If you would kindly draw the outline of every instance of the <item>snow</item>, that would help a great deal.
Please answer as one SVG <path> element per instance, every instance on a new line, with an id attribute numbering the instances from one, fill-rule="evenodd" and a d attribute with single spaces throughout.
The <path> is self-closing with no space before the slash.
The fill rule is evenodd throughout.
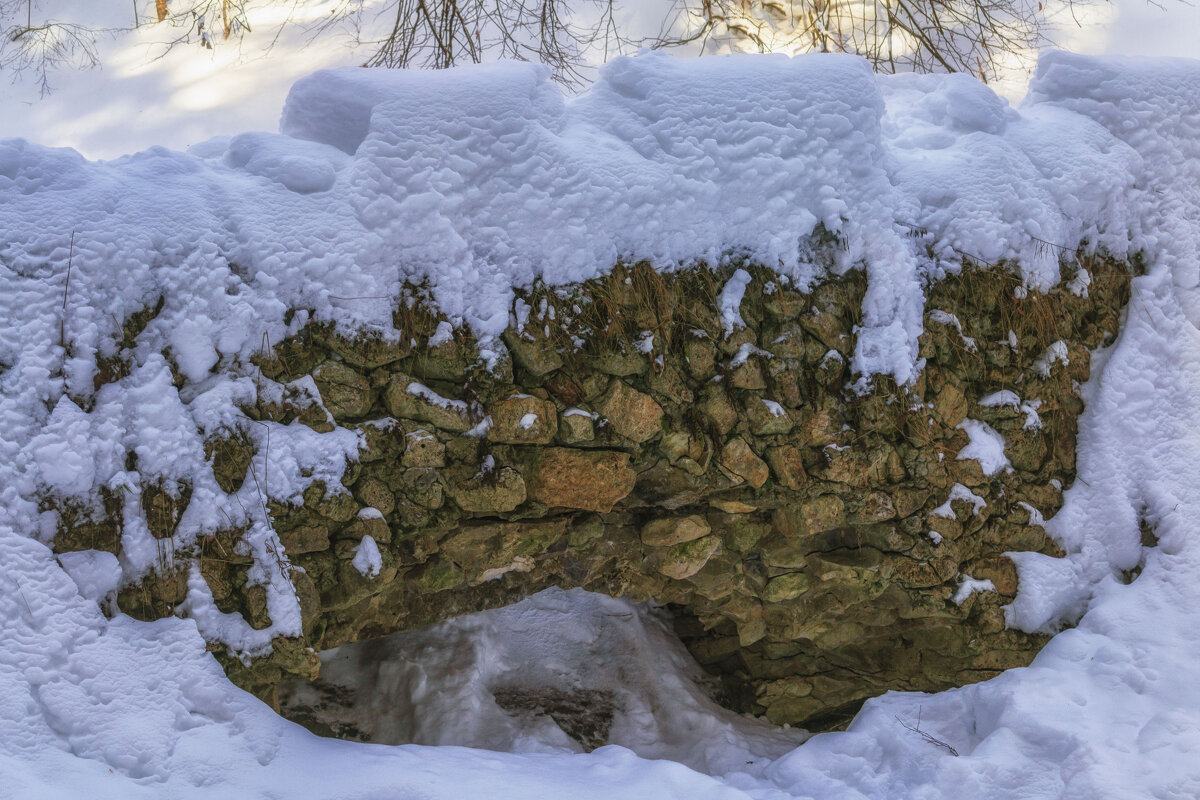
<path id="1" fill-rule="evenodd" d="M 1047 347 L 1045 351 L 1034 363 L 1034 368 L 1041 377 L 1046 378 L 1050 377 L 1054 365 L 1060 363 L 1064 365 L 1069 364 L 1068 349 L 1065 342 L 1058 340 Z"/>
<path id="2" fill-rule="evenodd" d="M 182 154 L 158 148 L 103 164 L 15 139 L 0 143 L 0 419 L 0 785 L 14 797 L 427 796 L 943 798 L 1190 797 L 1200 796 L 1200 699 L 1193 678 L 1200 637 L 1194 618 L 1200 563 L 1195 531 L 1200 502 L 1200 142 L 1200 63 L 1102 58 L 1045 54 L 1026 100 L 1016 109 L 965 75 L 876 77 L 852 57 L 737 58 L 678 63 L 658 53 L 611 63 L 588 93 L 568 101 L 536 65 L 500 64 L 425 75 L 351 70 L 318 73 L 297 83 L 285 113 L 288 133 L 231 137 Z M 245 422 L 236 409 L 259 389 L 249 357 L 313 320 L 392 335 L 391 304 L 402 282 L 426 283 L 452 327 L 470 326 L 487 344 L 520 311 L 513 287 L 590 278 L 620 260 L 649 260 L 668 269 L 740 255 L 803 287 L 826 276 L 804 246 L 818 223 L 845 242 L 831 270 L 865 269 L 869 282 L 851 365 L 856 375 L 914 379 L 926 281 L 956 271 L 964 259 L 1019 264 L 1028 292 L 1058 280 L 1057 256 L 1038 240 L 1146 256 L 1119 338 L 1093 359 L 1078 443 L 1078 476 L 1046 528 L 1068 555 L 1015 554 L 1021 590 L 1005 614 L 1010 627 L 1056 634 L 1029 667 L 936 696 L 894 692 L 869 702 L 847 731 L 816 736 L 787 753 L 749 749 L 723 715 L 691 706 L 679 727 L 646 736 L 681 750 L 602 748 L 590 754 L 488 753 L 452 748 L 369 746 L 317 739 L 231 686 L 204 645 L 206 636 L 245 658 L 300 627 L 298 602 L 283 576 L 290 567 L 262 507 L 262 494 L 295 503 L 316 479 L 334 493 L 361 443 L 356 432 Z M 247 529 L 252 581 L 266 587 L 271 625 L 261 631 L 219 610 L 195 568 L 177 616 L 149 623 L 101 612 L 115 573 L 111 559 L 57 561 L 43 541 L 54 522 L 38 505 L 45 492 L 92 502 L 100 486 L 123 487 L 123 580 L 154 570 L 158 550 L 138 511 L 140 492 L 153 481 L 174 488 L 191 480 L 193 498 L 170 543 L 177 553 L 228 523 Z M 254 440 L 259 454 L 237 496 L 222 493 L 204 464 L 204 438 L 232 427 Z M 163 307 L 129 350 L 130 375 L 95 389 L 96 356 L 115 354 L 120 319 L 161 299 Z M 1002 470 L 1003 445 L 978 426 L 963 456 Z M 957 748 L 959 758 L 905 731 L 897 721 L 921 718 L 921 729 Z M 624 676 L 656 673 L 635 655 L 612 660 Z M 589 620 L 587 599 L 566 599 L 563 618 Z M 721 304 L 739 315 L 747 281 Z M 1066 355 L 1065 347 L 1042 354 L 1048 375 Z M 1158 545 L 1141 544 L 1139 522 L 1154 528 Z M 984 498 L 954 486 L 977 514 Z M 677 664 L 659 676 L 670 682 L 693 667 Z M 126 453 L 136 453 L 138 472 L 125 472 Z"/>
<path id="3" fill-rule="evenodd" d="M 726 338 L 736 330 L 747 327 L 740 313 L 740 309 L 746 289 L 751 280 L 750 274 L 746 270 L 738 268 L 724 286 L 717 298 L 717 305 L 721 316 Z"/>
<path id="4" fill-rule="evenodd" d="M 977 349 L 977 344 L 974 338 L 964 335 L 961 320 L 954 314 L 938 309 L 929 310 L 928 316 L 931 321 L 946 325 L 953 327 L 957 331 L 965 349 L 970 352 L 975 352 Z"/>
<path id="5" fill-rule="evenodd" d="M 736 368 L 746 364 L 751 356 L 767 359 L 773 358 L 775 354 L 756 346 L 753 343 L 747 342 L 741 345 L 730 360 L 729 364 L 731 368 Z"/>
<path id="6" fill-rule="evenodd" d="M 951 599 L 955 604 L 960 606 L 973 594 L 977 592 L 995 591 L 995 587 L 992 581 L 976 579 L 964 574 L 960 579 L 960 583 L 953 595 Z"/>
<path id="7" fill-rule="evenodd" d="M 1006 406 L 1027 416 L 1022 429 L 1034 431 L 1041 429 L 1042 424 L 1038 411 L 1042 404 L 1041 400 L 1031 400 L 1024 403 L 1018 394 L 1010 390 L 1005 389 L 990 394 L 979 400 L 979 406 L 984 407 L 995 407 Z"/>
<path id="8" fill-rule="evenodd" d="M 495 472 L 496 465 L 494 457 L 490 453 L 482 458 L 479 468 L 473 478 L 478 479 L 491 474 Z"/>
<path id="9" fill-rule="evenodd" d="M 1011 464 L 1004 453 L 1005 441 L 1001 434 L 982 421 L 971 419 L 966 419 L 955 427 L 966 432 L 969 438 L 968 444 L 957 453 L 956 460 L 974 459 L 978 461 L 985 476 L 993 477 L 1002 471 L 1011 470 Z"/>
<path id="10" fill-rule="evenodd" d="M 1067 287 L 1070 292 L 1079 297 L 1084 298 L 1088 298 L 1088 288 L 1091 283 L 1091 276 L 1087 269 L 1080 267 L 1076 270 L 1076 274 L 1068 284 Z"/>
<path id="11" fill-rule="evenodd" d="M 765 398 L 761 398 L 761 399 L 769 414 L 773 417 L 779 418 L 786 416 L 786 410 L 776 401 Z"/>
<path id="12" fill-rule="evenodd" d="M 359 573 L 369 578 L 375 578 L 382 569 L 383 561 L 374 538 L 365 534 L 356 548 L 351 563 Z"/>
<path id="13" fill-rule="evenodd" d="M 485 415 L 481 421 L 474 426 L 463 433 L 464 436 L 479 438 L 485 437 L 492 427 L 493 421 L 490 415 Z"/>
<path id="14" fill-rule="evenodd" d="M 844 363 L 845 359 L 840 352 L 831 349 L 825 353 L 819 365 L 822 367 L 829 363 Z"/>
<path id="15" fill-rule="evenodd" d="M 87 493 L 95 485 L 96 469 L 91 420 L 68 396 L 62 395 L 56 405 L 43 431 L 33 443 L 33 451 L 41 481 L 49 488 L 65 496 L 79 496 Z"/>
<path id="16" fill-rule="evenodd" d="M 429 339 L 428 343 L 429 347 L 437 347 L 451 341 L 453 337 L 453 326 L 447 321 L 439 321 L 434 334 Z"/>
<path id="17" fill-rule="evenodd" d="M 537 414 L 531 412 L 523 415 L 517 424 L 522 430 L 531 430 L 537 423 L 539 418 Z"/>
<path id="18" fill-rule="evenodd" d="M 406 386 L 406 393 L 420 398 L 434 405 L 446 409 L 466 413 L 469 409 L 468 404 L 462 401 L 443 397 L 433 390 L 418 382 L 412 381 Z"/>
<path id="19" fill-rule="evenodd" d="M 945 502 L 930 512 L 930 516 L 935 516 L 952 519 L 957 519 L 957 515 L 954 511 L 951 504 L 953 500 L 961 500 L 971 504 L 973 515 L 977 515 L 987 505 L 984 498 L 974 493 L 967 487 L 956 482 L 951 488 L 950 494 Z"/>
<path id="20" fill-rule="evenodd" d="M 1025 501 L 1018 501 L 1017 505 L 1027 511 L 1029 515 L 1029 524 L 1041 526 L 1045 524 L 1045 519 L 1040 510 Z"/>
<path id="21" fill-rule="evenodd" d="M 983 407 L 991 407 L 1008 406 L 1015 409 L 1019 408 L 1020 402 L 1020 397 L 1015 392 L 1005 389 L 990 394 L 979 400 L 979 405 Z"/>
<path id="22" fill-rule="evenodd" d="M 114 595 L 119 587 L 122 575 L 121 567 L 116 556 L 110 553 L 95 550 L 63 553 L 58 556 L 58 561 L 77 587 L 82 598 L 101 604 Z"/>

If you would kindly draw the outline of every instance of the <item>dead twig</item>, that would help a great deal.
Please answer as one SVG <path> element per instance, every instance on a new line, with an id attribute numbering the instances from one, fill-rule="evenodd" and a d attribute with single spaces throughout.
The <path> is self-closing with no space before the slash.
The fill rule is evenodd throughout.
<path id="1" fill-rule="evenodd" d="M 921 710 L 919 706 L 917 724 L 914 726 L 904 721 L 898 715 L 894 718 L 900 723 L 902 727 L 919 735 L 928 742 L 936 746 L 946 749 L 951 755 L 956 757 L 960 755 L 956 749 L 948 743 L 931 735 L 924 731 L 920 730 Z"/>
<path id="2" fill-rule="evenodd" d="M 67 267 L 62 306 L 62 312 L 60 320 L 60 344 L 63 348 L 64 352 L 64 360 L 66 357 L 66 348 L 65 325 L 67 312 L 69 289 L 73 260 L 73 250 L 75 234 L 74 228 L 71 233 L 69 248 L 68 265 Z"/>

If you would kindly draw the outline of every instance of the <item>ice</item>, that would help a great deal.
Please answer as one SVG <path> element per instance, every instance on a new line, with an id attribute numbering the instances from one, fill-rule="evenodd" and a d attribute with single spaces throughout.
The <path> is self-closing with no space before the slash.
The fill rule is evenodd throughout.
<path id="1" fill-rule="evenodd" d="M 612 705 L 609 741 L 647 758 L 665 758 L 714 775 L 734 770 L 751 772 L 808 738 L 802 731 L 786 731 L 753 718 L 748 719 L 716 706 L 696 682 L 696 666 L 671 632 L 670 619 L 657 609 L 578 590 L 549 589 L 505 609 L 467 616 L 422 630 L 324 652 L 321 682 L 351 700 L 343 704 L 321 703 L 317 719 L 355 728 L 384 743 L 458 744 L 498 751 L 538 753 L 579 753 L 582 746 L 537 709 L 504 710 L 494 698 L 515 690 L 533 698 L 551 693 L 590 695 Z M 326 688 L 293 681 L 284 691 L 284 706 L 317 705 Z M 631 659 L 644 667 L 633 674 L 626 668 Z"/>

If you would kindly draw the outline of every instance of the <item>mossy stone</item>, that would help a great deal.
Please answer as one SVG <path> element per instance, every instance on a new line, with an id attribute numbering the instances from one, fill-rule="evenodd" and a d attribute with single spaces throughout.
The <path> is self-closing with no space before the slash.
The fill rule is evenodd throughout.
<path id="1" fill-rule="evenodd" d="M 660 433 L 663 416 L 663 409 L 651 396 L 633 388 L 618 378 L 614 378 L 605 394 L 598 401 L 596 407 L 598 412 L 607 419 L 609 426 L 619 435 L 635 443 L 641 443 Z"/>
<path id="2" fill-rule="evenodd" d="M 558 432 L 558 412 L 553 402 L 530 395 L 515 394 L 489 405 L 487 412 L 492 422 L 485 438 L 495 443 L 541 445 L 551 443 Z"/>
<path id="3" fill-rule="evenodd" d="M 721 546 L 720 537 L 711 535 L 672 546 L 666 550 L 658 567 L 659 572 L 674 580 L 682 580 L 690 577 L 701 570 L 711 557 Z"/>
<path id="4" fill-rule="evenodd" d="M 793 572 L 774 577 L 767 583 L 763 593 L 763 600 L 772 603 L 777 603 L 789 601 L 801 596 L 809 590 L 810 582 L 808 576 L 801 572 Z"/>
<path id="5" fill-rule="evenodd" d="M 473 417 L 465 403 L 452 398 L 443 397 L 408 375 L 396 374 L 390 380 L 385 391 L 384 399 L 389 412 L 395 417 L 412 419 L 452 433 L 462 433 L 474 427 L 479 421 Z"/>
<path id="6" fill-rule="evenodd" d="M 367 416 L 370 412 L 373 402 L 373 396 L 371 386 L 368 380 L 360 374 L 342 363 L 334 361 L 326 361 L 311 374 L 320 394 L 323 405 L 338 421 L 358 419 Z"/>
<path id="7" fill-rule="evenodd" d="M 488 474 L 479 474 L 449 483 L 449 493 L 456 504 L 464 511 L 475 513 L 500 513 L 512 511 L 524 503 L 527 495 L 525 482 L 519 472 L 508 467 L 502 467 Z"/>

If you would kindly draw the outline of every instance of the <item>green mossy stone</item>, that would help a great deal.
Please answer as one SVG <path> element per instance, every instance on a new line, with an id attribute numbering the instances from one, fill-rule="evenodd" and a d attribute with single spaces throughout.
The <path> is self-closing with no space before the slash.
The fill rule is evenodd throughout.
<path id="1" fill-rule="evenodd" d="M 408 375 L 395 373 L 389 382 L 384 394 L 384 400 L 390 414 L 394 417 L 412 419 L 452 433 L 462 433 L 479 424 L 464 403 L 455 399 L 443 397 Z"/>
<path id="2" fill-rule="evenodd" d="M 809 590 L 810 582 L 808 576 L 801 572 L 795 572 L 781 575 L 771 579 L 766 585 L 762 595 L 764 602 L 779 603 L 789 601 L 801 596 Z"/>
<path id="3" fill-rule="evenodd" d="M 373 393 L 369 381 L 362 375 L 342 363 L 334 361 L 326 361 L 311 374 L 320 394 L 323 405 L 337 421 L 360 419 L 370 413 L 373 403 Z"/>
<path id="4" fill-rule="evenodd" d="M 675 580 L 682 580 L 690 577 L 700 571 L 721 545 L 720 537 L 711 535 L 669 547 L 666 551 L 658 567 L 659 572 Z"/>
<path id="5" fill-rule="evenodd" d="M 507 467 L 502 467 L 488 474 L 469 477 L 449 484 L 449 493 L 454 502 L 464 511 L 475 513 L 502 513 L 514 510 L 525 502 L 527 493 L 525 481 L 517 471 Z"/>

